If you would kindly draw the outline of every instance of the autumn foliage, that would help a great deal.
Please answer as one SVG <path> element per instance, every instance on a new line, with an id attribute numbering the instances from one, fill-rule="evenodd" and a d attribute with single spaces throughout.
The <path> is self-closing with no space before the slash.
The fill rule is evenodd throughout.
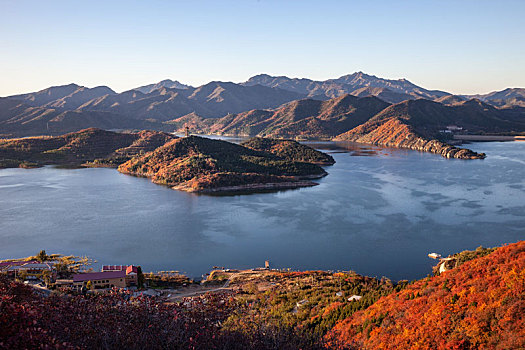
<path id="1" fill-rule="evenodd" d="M 155 298 L 139 297 L 132 297 L 127 292 L 115 292 L 104 295 L 53 295 L 46 297 L 35 294 L 31 287 L 11 281 L 0 275 L 0 349 L 211 349 L 294 349 L 303 342 L 300 334 L 290 327 L 260 324 L 252 324 L 249 333 L 224 328 L 223 324 L 234 312 L 243 314 L 247 313 L 247 306 L 238 303 L 232 295 L 216 293 L 197 297 L 188 298 L 178 303 L 165 303 Z"/>
<path id="2" fill-rule="evenodd" d="M 326 337 L 329 347 L 343 349 L 514 349 L 525 348 L 525 323 L 523 319 L 525 312 L 525 240 L 498 249 L 490 255 L 469 261 L 457 268 L 443 273 L 439 276 L 418 281 L 398 292 L 382 298 L 367 309 L 356 313 L 351 317 L 339 323 Z"/>
<path id="3" fill-rule="evenodd" d="M 193 299 L 187 303 L 175 304 L 164 304 L 148 298 L 131 298 L 126 294 L 115 293 L 108 295 L 80 296 L 56 296 L 44 297 L 35 295 L 29 287 L 2 279 L 0 283 L 0 349 L 61 348 L 101 349 L 116 348 L 136 349 L 149 348 L 153 349 L 168 348 L 216 348 L 219 344 L 243 341 L 232 334 L 220 333 L 220 323 L 226 319 L 234 307 L 233 299 L 222 295 L 212 295 Z"/>
<path id="4" fill-rule="evenodd" d="M 185 299 L 177 303 L 166 303 L 159 299 L 132 296 L 130 292 L 113 290 L 110 294 L 66 295 L 54 293 L 47 297 L 36 294 L 31 287 L 0 277 L 0 349 L 57 348 L 89 349 L 93 348 L 158 349 L 170 348 L 185 349 L 391 349 L 525 349 L 525 240 L 496 249 L 488 255 L 480 256 L 480 250 L 458 254 L 463 264 L 439 275 L 410 283 L 401 282 L 395 284 L 385 279 L 380 280 L 351 273 L 332 273 L 320 271 L 288 272 L 269 272 L 252 280 L 249 274 L 242 288 L 230 294 L 209 294 Z M 352 295 L 362 296 L 359 301 L 348 301 Z"/>

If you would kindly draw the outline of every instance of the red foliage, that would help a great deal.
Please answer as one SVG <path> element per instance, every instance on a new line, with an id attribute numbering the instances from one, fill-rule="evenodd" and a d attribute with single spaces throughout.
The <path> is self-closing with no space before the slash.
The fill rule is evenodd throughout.
<path id="1" fill-rule="evenodd" d="M 132 298 L 127 294 L 116 292 L 110 295 L 64 296 L 53 295 L 48 298 L 34 294 L 30 287 L 0 277 L 0 349 L 200 349 L 246 349 L 251 347 L 255 349 L 296 349 L 298 344 L 308 344 L 302 349 L 313 348 L 300 334 L 290 327 L 277 327 L 272 325 L 249 323 L 243 325 L 240 329 L 251 329 L 247 332 L 223 328 L 223 322 L 234 312 L 246 313 L 248 308 L 237 303 L 231 295 L 223 294 L 209 294 L 198 297 L 189 298 L 178 304 L 165 304 L 159 300 L 147 298 Z"/>
<path id="2" fill-rule="evenodd" d="M 116 293 L 109 295 L 81 296 L 56 296 L 44 297 L 33 294 L 32 288 L 0 278 L 0 349 L 47 348 L 120 348 L 132 349 L 151 348 L 182 348 L 186 349 L 203 348 L 215 348 L 229 344 L 242 344 L 247 342 L 235 334 L 221 331 L 221 324 L 235 308 L 235 303 L 228 295 L 208 295 L 192 299 L 184 303 L 167 305 L 153 299 L 143 298 L 132 298 L 128 295 Z"/>
<path id="3" fill-rule="evenodd" d="M 498 249 L 490 255 L 472 260 L 457 268 L 432 278 L 418 281 L 401 291 L 382 298 L 368 308 L 339 323 L 326 337 L 328 345 L 333 348 L 398 349 L 419 348 L 446 349 L 512 349 L 525 348 L 525 323 L 523 319 L 525 312 L 525 240 Z"/>

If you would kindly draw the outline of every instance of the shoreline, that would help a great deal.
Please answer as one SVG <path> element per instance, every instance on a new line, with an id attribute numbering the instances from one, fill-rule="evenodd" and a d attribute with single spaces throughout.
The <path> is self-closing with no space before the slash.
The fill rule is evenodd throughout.
<path id="1" fill-rule="evenodd" d="M 310 187 L 319 185 L 318 183 L 309 181 L 287 181 L 289 182 L 271 183 L 260 183 L 221 187 L 205 189 L 194 190 L 181 185 L 170 187 L 173 189 L 182 191 L 190 193 L 205 194 L 217 194 L 233 192 L 248 192 L 269 191 L 287 189 L 293 189 L 306 187 Z"/>
<path id="2" fill-rule="evenodd" d="M 504 142 L 521 141 L 525 142 L 525 135 L 453 135 L 452 141 L 459 141 L 459 143 L 443 142 L 436 139 L 427 140 L 421 138 L 424 142 L 419 141 L 415 144 L 396 145 L 391 143 L 373 142 L 362 142 L 355 140 L 343 140 L 336 137 L 326 138 L 313 138 L 305 137 L 300 139 L 275 136 L 272 138 L 287 140 L 294 140 L 301 143 L 324 142 L 352 142 L 358 144 L 398 149 L 407 149 L 421 152 L 437 154 L 449 159 L 460 159 L 465 160 L 484 159 L 487 155 L 474 152 L 467 148 L 459 147 L 470 142 Z M 204 137 L 209 136 L 228 139 L 229 138 L 243 138 L 258 137 L 257 135 L 253 136 L 229 134 L 210 133 L 212 134 L 196 134 Z M 332 164 L 317 163 L 321 166 L 327 166 Z M 175 131 L 173 134 L 177 134 Z"/>
<path id="3" fill-rule="evenodd" d="M 194 189 L 184 183 L 173 186 L 163 183 L 154 181 L 151 174 L 146 175 L 130 172 L 125 172 L 117 170 L 119 173 L 135 177 L 149 179 L 152 183 L 170 188 L 171 189 L 188 193 L 201 194 L 212 194 L 245 193 L 269 192 L 273 191 L 317 186 L 319 183 L 311 181 L 306 181 L 309 179 L 320 179 L 328 175 L 327 173 L 316 175 L 317 174 L 305 175 L 296 178 L 296 181 L 271 182 L 265 183 L 254 183 L 231 186 L 225 186 L 213 188 L 198 189 Z"/>

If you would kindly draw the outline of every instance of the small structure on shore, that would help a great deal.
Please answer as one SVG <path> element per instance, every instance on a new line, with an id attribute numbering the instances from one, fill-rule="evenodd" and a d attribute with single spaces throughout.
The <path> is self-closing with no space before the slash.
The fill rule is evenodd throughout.
<path id="1" fill-rule="evenodd" d="M 266 260 L 265 263 L 265 269 L 270 269 L 270 264 L 269 260 Z"/>
<path id="2" fill-rule="evenodd" d="M 429 258 L 436 259 L 440 259 L 442 257 L 441 254 L 435 253 L 429 253 L 428 256 Z"/>
<path id="3" fill-rule="evenodd" d="M 353 301 L 359 301 L 362 297 L 363 296 L 356 295 L 352 295 L 349 299 L 348 297 L 348 301 L 352 302 Z"/>
<path id="4" fill-rule="evenodd" d="M 439 274 L 452 269 L 455 267 L 456 267 L 457 262 L 456 258 L 452 257 L 448 257 L 446 258 L 442 258 L 439 263 L 435 268 L 438 270 Z"/>
<path id="5" fill-rule="evenodd" d="M 190 135 L 190 130 L 188 126 L 186 126 L 185 129 L 185 137 L 189 137 Z"/>
<path id="6" fill-rule="evenodd" d="M 446 130 L 448 130 L 452 132 L 464 130 L 462 129 L 464 128 L 456 125 L 448 125 L 446 128 Z"/>

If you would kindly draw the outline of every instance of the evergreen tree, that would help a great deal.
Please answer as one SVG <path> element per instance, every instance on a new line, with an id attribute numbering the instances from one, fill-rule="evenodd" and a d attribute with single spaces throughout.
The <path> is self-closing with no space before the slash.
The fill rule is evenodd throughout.
<path id="1" fill-rule="evenodd" d="M 141 266 L 138 266 L 137 271 L 137 282 L 138 288 L 143 288 L 144 286 L 144 282 L 145 280 L 144 275 L 142 271 Z"/>
<path id="2" fill-rule="evenodd" d="M 49 258 L 48 255 L 47 255 L 45 250 L 41 250 L 36 256 L 37 260 L 41 262 L 43 262 L 45 261 Z"/>

